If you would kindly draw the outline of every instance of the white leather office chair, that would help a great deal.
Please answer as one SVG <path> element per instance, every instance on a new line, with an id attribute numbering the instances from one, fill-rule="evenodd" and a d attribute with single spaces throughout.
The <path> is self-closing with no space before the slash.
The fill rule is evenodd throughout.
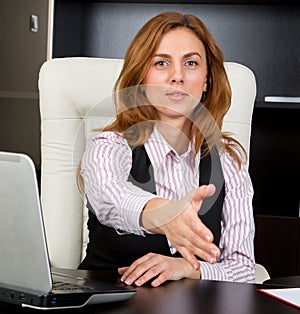
<path id="1" fill-rule="evenodd" d="M 114 118 L 115 113 L 111 98 L 113 85 L 121 69 L 123 60 L 95 58 L 60 58 L 47 61 L 41 67 L 39 81 L 41 124 L 41 199 L 51 264 L 55 267 L 76 268 L 84 256 L 88 238 L 88 234 L 86 225 L 87 213 L 84 200 L 78 191 L 76 184 L 76 168 L 93 128 L 102 127 Z M 251 70 L 240 64 L 229 62 L 225 65 L 232 89 L 233 96 L 231 110 L 226 114 L 223 130 L 231 131 L 249 152 L 252 113 L 256 92 L 256 83 L 254 75 Z M 265 273 L 258 271 L 257 282 L 268 279 Z"/>

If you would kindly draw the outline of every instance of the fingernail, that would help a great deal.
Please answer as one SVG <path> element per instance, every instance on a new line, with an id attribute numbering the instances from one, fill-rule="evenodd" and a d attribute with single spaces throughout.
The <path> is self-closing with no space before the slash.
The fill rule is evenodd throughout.
<path id="1" fill-rule="evenodd" d="M 214 257 L 217 257 L 218 253 L 216 250 L 212 250 L 211 252 Z"/>
<path id="2" fill-rule="evenodd" d="M 212 257 L 209 262 L 212 264 L 213 264 L 214 260 Z"/>
<path id="3" fill-rule="evenodd" d="M 132 281 L 130 278 L 127 278 L 125 282 L 127 285 L 131 285 Z"/>
<path id="4" fill-rule="evenodd" d="M 209 235 L 205 235 L 205 239 L 209 242 L 211 242 L 211 237 Z"/>

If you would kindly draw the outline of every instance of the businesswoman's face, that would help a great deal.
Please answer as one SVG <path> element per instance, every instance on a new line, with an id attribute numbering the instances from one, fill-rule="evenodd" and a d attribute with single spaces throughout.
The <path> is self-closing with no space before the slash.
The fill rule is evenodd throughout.
<path id="1" fill-rule="evenodd" d="M 160 120 L 164 120 L 182 116 L 186 117 L 190 115 L 201 99 L 203 91 L 206 91 L 206 82 L 207 72 L 206 55 L 204 46 L 195 34 L 190 29 L 184 28 L 177 28 L 166 33 L 162 38 L 153 56 L 149 70 L 144 81 L 146 95 L 152 105 L 157 109 Z"/>

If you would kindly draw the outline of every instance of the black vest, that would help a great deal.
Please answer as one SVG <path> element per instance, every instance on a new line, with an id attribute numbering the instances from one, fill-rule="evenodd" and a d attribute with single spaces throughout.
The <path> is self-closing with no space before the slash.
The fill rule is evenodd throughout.
<path id="1" fill-rule="evenodd" d="M 150 252 L 164 255 L 171 256 L 170 249 L 165 235 L 151 234 L 144 236 L 140 236 L 132 234 L 118 235 L 114 228 L 108 227 L 100 224 L 89 202 L 86 203 L 89 210 L 88 228 L 89 232 L 89 241 L 86 252 L 86 257 L 80 265 L 79 269 L 110 270 L 115 270 L 119 267 L 128 266 L 137 259 Z M 203 223 L 211 230 L 214 235 L 214 244 L 219 245 L 221 229 L 221 220 L 222 210 L 225 192 L 224 178 L 219 156 L 217 149 L 213 149 L 205 158 L 201 159 L 199 170 L 200 174 L 199 186 L 204 184 L 213 183 L 216 187 L 216 192 L 214 196 L 204 200 L 199 212 L 199 216 Z M 128 180 L 147 191 L 155 194 L 155 185 L 152 165 L 143 145 L 134 148 L 132 154 L 133 160 L 130 175 Z M 181 256 L 177 252 L 174 256 Z"/>

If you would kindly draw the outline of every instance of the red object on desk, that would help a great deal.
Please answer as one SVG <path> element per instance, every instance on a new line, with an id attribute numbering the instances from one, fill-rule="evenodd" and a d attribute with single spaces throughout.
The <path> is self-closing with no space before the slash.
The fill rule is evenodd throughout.
<path id="1" fill-rule="evenodd" d="M 300 288 L 281 288 L 279 289 L 258 289 L 258 291 L 269 296 L 286 303 L 300 309 Z"/>

